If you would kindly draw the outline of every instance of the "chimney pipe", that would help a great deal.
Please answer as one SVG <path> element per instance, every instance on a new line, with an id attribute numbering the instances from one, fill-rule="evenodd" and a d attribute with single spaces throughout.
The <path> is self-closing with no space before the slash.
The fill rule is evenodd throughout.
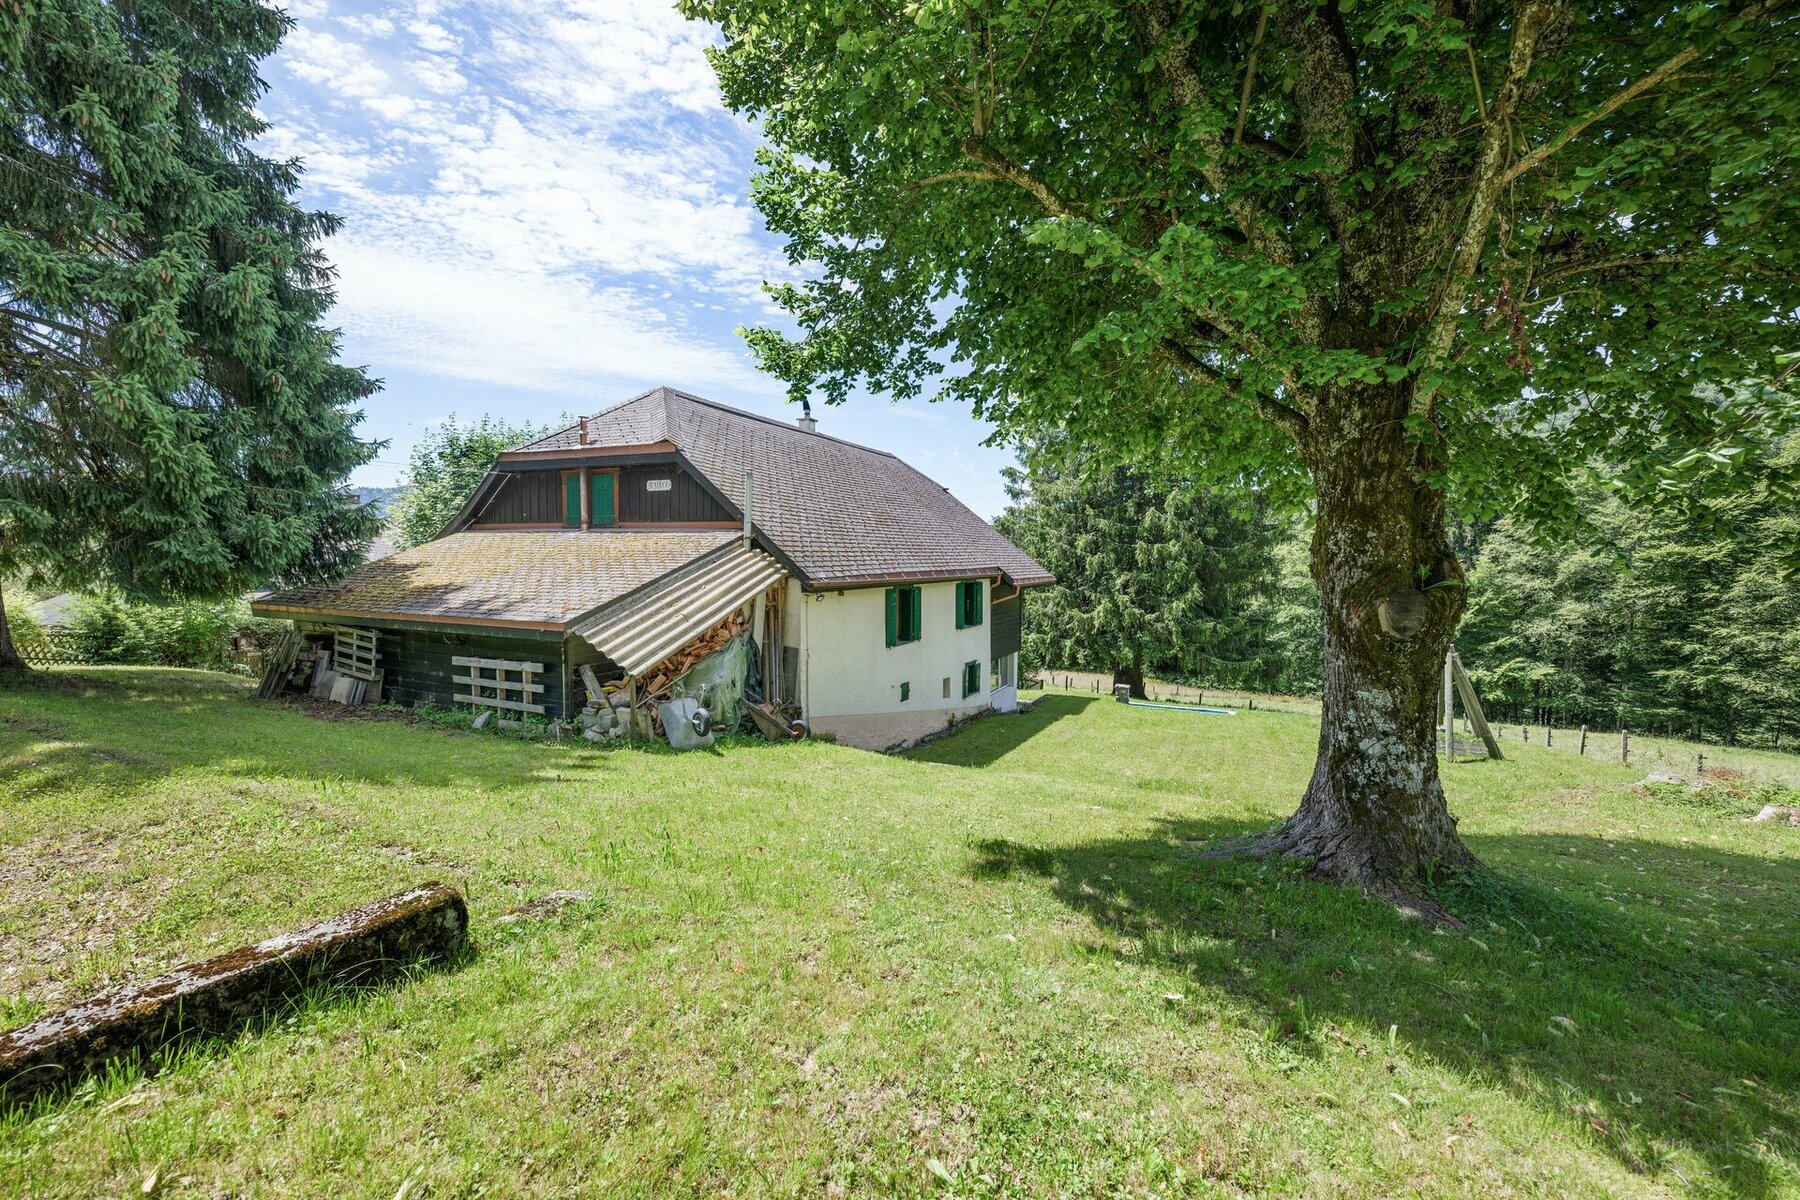
<path id="1" fill-rule="evenodd" d="M 586 415 L 579 418 L 579 444 L 585 446 L 589 440 L 589 419 Z"/>
<path id="2" fill-rule="evenodd" d="M 747 469 L 744 474 L 744 509 L 743 542 L 744 548 L 749 550 L 752 546 L 753 530 L 754 472 Z"/>
<path id="3" fill-rule="evenodd" d="M 812 415 L 809 399 L 803 399 L 803 415 L 797 419 L 797 424 L 800 429 L 809 433 L 817 432 L 817 421 Z"/>

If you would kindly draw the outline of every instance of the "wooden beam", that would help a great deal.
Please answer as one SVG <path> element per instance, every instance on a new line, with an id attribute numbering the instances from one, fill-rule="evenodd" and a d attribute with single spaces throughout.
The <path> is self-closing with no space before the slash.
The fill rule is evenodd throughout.
<path id="1" fill-rule="evenodd" d="M 505 681 L 478 675 L 461 675 L 452 677 L 451 683 L 470 685 L 473 689 L 488 688 L 505 691 L 516 691 L 528 693 L 541 693 L 545 691 L 545 685 L 540 683 Z"/>
<path id="2" fill-rule="evenodd" d="M 546 712 L 545 705 L 503 699 L 462 694 L 457 694 L 452 698 L 459 703 L 469 703 L 475 706 L 495 707 L 518 711 L 541 714 Z M 487 681 L 485 686 L 492 686 L 492 681 Z"/>
<path id="3" fill-rule="evenodd" d="M 1457 689 L 1475 731 L 1482 740 L 1491 759 L 1499 760 L 1504 758 L 1499 744 L 1488 723 L 1478 697 L 1456 651 L 1452 648 L 1449 652 L 1448 659 Z"/>

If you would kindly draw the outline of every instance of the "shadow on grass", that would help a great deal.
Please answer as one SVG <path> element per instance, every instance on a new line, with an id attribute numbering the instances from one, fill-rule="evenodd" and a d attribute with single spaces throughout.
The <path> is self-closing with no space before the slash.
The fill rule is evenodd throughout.
<path id="1" fill-rule="evenodd" d="M 1030 711 L 986 716 L 959 730 L 955 736 L 934 741 L 905 753 L 905 758 L 957 766 L 978 767 L 988 766 L 1047 730 L 1058 721 L 1080 714 L 1096 698 L 1061 694 L 1044 694 Z"/>
<path id="2" fill-rule="evenodd" d="M 1643 842 L 1560 836 L 1470 839 L 1499 874 L 1438 896 L 1470 925 L 1465 935 L 1438 935 L 1349 889 L 1309 881 L 1298 869 L 1274 861 L 1198 858 L 1193 843 L 1256 831 L 1242 822 L 1164 820 L 1146 837 L 1052 847 L 989 839 L 974 846 L 976 878 L 1042 878 L 1061 902 L 1134 945 L 1142 957 L 1264 1014 L 1269 1035 L 1297 1054 L 1318 1054 L 1330 1023 L 1378 1037 L 1398 1025 L 1398 1039 L 1481 1085 L 1505 1087 L 1543 1112 L 1555 1113 L 1634 1172 L 1660 1176 L 1682 1148 L 1703 1159 L 1726 1195 L 1769 1198 L 1794 1185 L 1800 1148 L 1800 980 L 1791 914 L 1800 906 L 1800 886 L 1790 864 L 1737 854 Z"/>
<path id="3" fill-rule="evenodd" d="M 539 743 L 544 755 L 529 761 L 494 752 L 496 748 L 527 744 L 500 734 L 439 727 L 407 715 L 255 699 L 253 680 L 215 673 L 159 668 L 47 672 L 0 688 L 0 769 L 22 781 L 24 793 L 54 793 L 72 786 L 101 786 L 118 792 L 196 765 L 216 766 L 224 774 L 249 777 L 284 776 L 330 784 L 345 782 L 486 788 L 525 783 L 539 773 L 605 775 L 609 756 L 574 738 L 566 747 Z"/>

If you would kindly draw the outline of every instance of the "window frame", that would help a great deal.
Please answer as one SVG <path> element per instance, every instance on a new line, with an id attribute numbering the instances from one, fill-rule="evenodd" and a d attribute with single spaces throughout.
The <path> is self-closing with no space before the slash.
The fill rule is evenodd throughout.
<path id="1" fill-rule="evenodd" d="M 957 581 L 955 592 L 956 629 L 979 627 L 984 623 L 984 579 Z"/>
<path id="2" fill-rule="evenodd" d="M 886 589 L 885 604 L 886 646 L 890 648 L 922 642 L 922 589 L 917 585 L 896 585 Z"/>

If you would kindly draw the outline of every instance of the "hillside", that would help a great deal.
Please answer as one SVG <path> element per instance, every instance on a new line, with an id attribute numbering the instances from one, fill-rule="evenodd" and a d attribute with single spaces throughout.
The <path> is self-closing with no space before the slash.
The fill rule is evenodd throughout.
<path id="1" fill-rule="evenodd" d="M 0 1118 L 0 1195 L 134 1194 L 153 1171 L 161 1195 L 232 1196 L 409 1196 L 1118 1195 L 1783 1196 L 1800 1189 L 1800 831 L 1635 788 L 1637 771 L 1538 747 L 1446 769 L 1453 810 L 1496 881 L 1441 898 L 1469 921 L 1466 934 L 1436 934 L 1373 902 L 1275 865 L 1196 857 L 1193 842 L 1258 829 L 1287 812 L 1311 765 L 1317 718 L 1281 712 L 1205 718 L 1052 693 L 1031 716 L 988 719 L 900 760 L 814 742 L 676 754 L 546 746 L 393 720 L 334 720 L 248 700 L 243 681 L 195 672 L 100 670 L 0 696 L 0 777 L 10 782 L 0 841 L 0 1024 L 436 877 L 467 892 L 478 952 L 384 993 L 321 998 L 229 1046 L 194 1050 L 153 1080 L 125 1072 L 36 1113 Z M 499 922 L 507 908 L 559 888 L 593 897 L 547 921 Z"/>

